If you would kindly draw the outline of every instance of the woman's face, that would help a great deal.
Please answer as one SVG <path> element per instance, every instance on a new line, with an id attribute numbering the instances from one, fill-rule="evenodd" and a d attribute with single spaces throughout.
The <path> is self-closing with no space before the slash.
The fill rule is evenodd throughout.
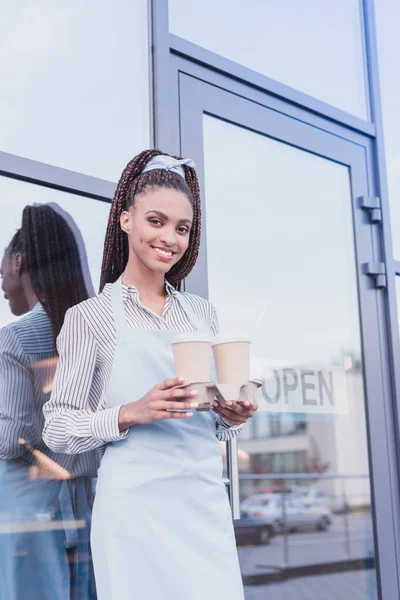
<path id="1" fill-rule="evenodd" d="M 21 273 L 21 265 L 22 261 L 20 253 L 13 255 L 6 251 L 2 259 L 1 266 L 2 289 L 5 297 L 9 302 L 12 313 L 17 316 L 24 314 L 29 310 L 29 307 L 25 293 Z"/>
<path id="2" fill-rule="evenodd" d="M 188 198 L 183 192 L 168 188 L 161 188 L 153 187 L 136 196 L 134 206 L 122 213 L 120 218 L 121 228 L 128 234 L 130 259 L 136 260 L 153 272 L 165 274 L 182 258 L 188 247 L 193 218 L 193 210 Z"/>

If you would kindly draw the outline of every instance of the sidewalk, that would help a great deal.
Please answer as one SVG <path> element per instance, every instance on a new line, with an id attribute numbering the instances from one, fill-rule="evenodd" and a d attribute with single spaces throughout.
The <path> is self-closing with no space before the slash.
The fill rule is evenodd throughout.
<path id="1" fill-rule="evenodd" d="M 284 583 L 255 586 L 245 586 L 245 600 L 302 600 L 378 600 L 375 575 L 375 571 L 371 569 L 367 571 L 357 571 L 353 572 L 302 578 L 290 580 Z"/>

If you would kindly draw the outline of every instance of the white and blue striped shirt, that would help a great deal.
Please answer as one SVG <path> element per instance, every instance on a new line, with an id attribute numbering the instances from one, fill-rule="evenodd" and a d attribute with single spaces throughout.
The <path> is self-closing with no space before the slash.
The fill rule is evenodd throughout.
<path id="1" fill-rule="evenodd" d="M 119 406 L 107 409 L 107 393 L 110 380 L 115 349 L 115 329 L 111 303 L 111 284 L 107 284 L 101 294 L 79 304 L 68 311 L 57 344 L 60 357 L 53 385 L 51 397 L 44 407 L 45 425 L 43 436 L 47 445 L 55 451 L 73 454 L 85 452 L 98 448 L 101 452 L 106 443 L 123 439 L 129 432 L 119 432 L 118 420 Z M 141 303 L 135 287 L 123 285 L 122 289 L 126 320 L 130 327 L 157 330 L 191 331 L 195 329 L 178 300 L 176 290 L 167 283 L 167 296 L 162 315 L 158 315 Z M 185 297 L 206 328 L 217 334 L 218 326 L 215 309 L 207 300 L 185 292 Z M 237 435 L 244 425 L 231 426 L 216 415 L 216 436 L 221 441 L 225 441 Z"/>
<path id="2" fill-rule="evenodd" d="M 0 329 L 0 460 L 10 460 L 24 456 L 24 448 L 17 441 L 22 437 L 36 449 L 40 450 L 70 472 L 74 478 L 84 475 L 95 476 L 97 471 L 98 457 L 96 452 L 88 452 L 75 456 L 52 452 L 46 446 L 42 438 L 42 432 L 44 425 L 43 406 L 50 397 L 54 375 L 58 359 L 54 347 L 53 336 L 50 321 L 41 304 L 37 303 L 33 310 L 19 320 Z"/>

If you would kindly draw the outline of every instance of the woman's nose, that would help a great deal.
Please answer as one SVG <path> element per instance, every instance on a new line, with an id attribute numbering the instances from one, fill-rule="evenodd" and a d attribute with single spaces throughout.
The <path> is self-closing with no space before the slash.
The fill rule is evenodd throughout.
<path id="1" fill-rule="evenodd" d="M 160 241 L 164 244 L 169 247 L 173 247 L 176 243 L 176 234 L 175 230 L 168 230 L 164 228 L 160 237 Z"/>

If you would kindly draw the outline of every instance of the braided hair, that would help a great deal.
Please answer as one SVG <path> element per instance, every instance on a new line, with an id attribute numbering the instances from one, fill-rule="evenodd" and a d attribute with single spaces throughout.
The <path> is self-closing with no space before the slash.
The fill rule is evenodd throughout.
<path id="1" fill-rule="evenodd" d="M 41 205 L 26 206 L 23 211 L 22 226 L 15 234 L 6 250 L 9 255 L 22 254 L 22 267 L 27 273 L 33 290 L 48 316 L 51 323 L 55 347 L 57 337 L 61 329 L 66 311 L 71 307 L 87 299 L 88 295 L 83 273 L 78 245 L 74 235 L 67 221 L 53 208 L 45 204 Z"/>
<path id="2" fill-rule="evenodd" d="M 188 248 L 183 256 L 170 270 L 166 275 L 168 282 L 179 290 L 182 282 L 192 270 L 197 259 L 200 245 L 201 216 L 200 192 L 197 176 L 194 169 L 185 165 L 185 180 L 177 173 L 161 169 L 154 169 L 142 174 L 142 171 L 148 162 L 155 156 L 165 154 L 156 149 L 143 151 L 130 161 L 125 168 L 118 183 L 111 207 L 107 226 L 101 272 L 100 293 L 106 283 L 114 283 L 122 274 L 127 264 L 129 251 L 127 234 L 120 227 L 120 214 L 134 205 L 135 197 L 146 189 L 151 188 L 170 188 L 184 193 L 192 205 L 193 211 L 193 222 L 190 234 Z"/>

